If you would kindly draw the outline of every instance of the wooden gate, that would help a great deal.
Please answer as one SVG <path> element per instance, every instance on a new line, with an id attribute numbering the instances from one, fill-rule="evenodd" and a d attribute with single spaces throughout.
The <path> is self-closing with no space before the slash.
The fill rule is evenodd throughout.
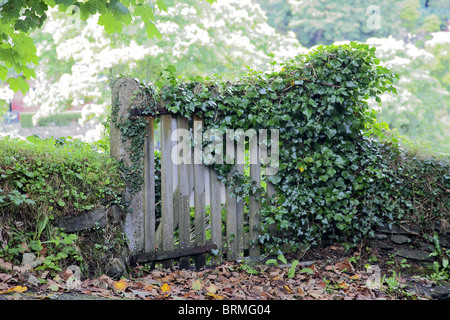
<path id="1" fill-rule="evenodd" d="M 258 194 L 250 196 L 247 202 L 231 195 L 231 190 L 223 185 L 217 178 L 217 174 L 214 169 L 195 161 L 199 156 L 194 147 L 193 157 L 186 163 L 174 164 L 171 157 L 172 152 L 180 152 L 180 147 L 174 146 L 172 133 L 178 128 L 190 131 L 195 141 L 198 130 L 193 124 L 203 124 L 202 120 L 195 115 L 193 121 L 178 115 L 173 115 L 164 110 L 160 110 L 159 117 L 161 164 L 161 202 L 156 204 L 155 197 L 154 157 L 155 135 L 155 118 L 146 116 L 148 122 L 144 156 L 144 254 L 139 254 L 132 257 L 132 263 L 146 263 L 154 261 L 162 261 L 164 268 L 172 268 L 175 262 L 179 268 L 191 268 L 191 258 L 198 269 L 206 264 L 207 254 L 212 255 L 212 262 L 217 263 L 223 259 L 234 260 L 246 254 L 250 256 L 260 256 L 260 248 L 257 243 L 259 232 L 254 226 L 260 225 L 260 206 Z M 251 178 L 261 187 L 261 174 L 258 153 L 255 144 L 256 152 L 249 152 L 251 158 L 249 171 Z M 154 210 L 157 204 L 161 205 L 161 218 L 158 228 Z M 236 164 L 233 169 L 244 174 L 244 164 Z M 273 187 L 269 186 L 268 192 L 273 194 Z M 248 227 L 246 233 L 244 226 Z"/>

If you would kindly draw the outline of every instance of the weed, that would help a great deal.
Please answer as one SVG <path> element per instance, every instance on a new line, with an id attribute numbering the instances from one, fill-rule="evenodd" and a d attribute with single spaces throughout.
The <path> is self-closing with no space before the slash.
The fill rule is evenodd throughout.
<path id="1" fill-rule="evenodd" d="M 400 280 L 400 274 L 397 276 L 395 271 L 392 271 L 392 276 L 388 277 L 387 278 L 385 274 L 381 279 L 381 283 L 382 287 L 380 289 L 391 295 L 396 295 L 394 296 L 398 299 L 403 298 L 416 300 L 418 298 L 414 292 L 407 291 L 408 285 L 403 284 Z"/>
<path id="2" fill-rule="evenodd" d="M 270 259 L 266 261 L 266 265 L 268 265 L 272 264 L 276 266 L 279 266 L 278 261 L 279 261 L 286 265 L 287 261 L 283 254 L 279 254 L 281 255 L 278 255 L 277 259 Z M 299 263 L 299 261 L 297 260 L 293 260 L 290 267 L 289 266 L 288 274 L 288 278 L 292 279 L 293 278 L 295 277 L 296 272 L 296 268 Z M 302 273 L 306 273 L 313 274 L 313 273 L 312 269 L 308 268 L 304 268 L 299 272 Z"/>
<path id="3" fill-rule="evenodd" d="M 122 205 L 121 193 L 124 186 L 115 159 L 111 158 L 100 145 L 92 145 L 70 137 L 41 139 L 35 135 L 24 139 L 5 137 L 0 138 L 0 206 L 1 227 L 6 231 L 0 252 L 0 256 L 19 264 L 21 255 L 27 251 L 35 253 L 44 260 L 39 269 L 60 270 L 63 264 L 70 262 L 80 264 L 85 262 L 78 247 L 81 242 L 91 239 L 80 239 L 76 234 L 67 234 L 52 225 L 51 221 L 67 215 L 76 215 L 99 205 Z M 101 239 L 101 251 L 111 250 L 107 240 Z M 93 243 L 89 248 L 96 248 Z"/>
<path id="4" fill-rule="evenodd" d="M 441 248 L 439 239 L 438 235 L 434 232 L 432 239 L 435 245 L 435 250 L 428 256 L 436 257 L 440 260 L 434 262 L 431 268 L 432 268 L 433 273 L 427 276 L 429 279 L 435 281 L 447 281 L 450 277 L 450 264 L 449 266 L 450 249 L 444 250 Z"/>

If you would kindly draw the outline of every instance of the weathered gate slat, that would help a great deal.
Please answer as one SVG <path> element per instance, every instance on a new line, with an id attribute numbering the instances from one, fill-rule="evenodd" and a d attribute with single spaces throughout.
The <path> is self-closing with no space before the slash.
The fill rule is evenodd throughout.
<path id="1" fill-rule="evenodd" d="M 244 199 L 239 199 L 236 204 L 236 253 L 237 257 L 236 258 L 243 256 L 244 252 L 244 247 L 245 243 L 244 242 L 244 203 L 245 203 Z M 236 169 L 240 174 L 244 174 L 244 164 L 236 164 Z"/>
<path id="2" fill-rule="evenodd" d="M 236 208 L 237 200 L 235 196 L 232 196 L 232 192 L 231 188 L 226 187 L 226 227 L 227 249 L 227 260 L 233 260 L 237 258 L 237 233 Z M 230 179 L 231 175 L 234 170 L 232 168 L 232 172 L 228 173 L 228 179 Z"/>
<path id="3" fill-rule="evenodd" d="M 162 231 L 163 235 L 163 251 L 172 251 L 174 248 L 174 243 L 173 239 L 174 231 L 173 208 L 173 185 L 171 153 L 171 136 L 172 132 L 171 127 L 171 115 L 162 115 L 161 118 L 161 189 L 162 221 L 163 227 Z M 172 268 L 172 261 L 168 260 L 163 263 L 165 268 Z"/>
<path id="4" fill-rule="evenodd" d="M 155 251 L 156 244 L 155 225 L 155 187 L 154 170 L 155 166 L 154 161 L 154 121 L 153 117 L 146 117 L 148 123 L 147 126 L 147 135 L 145 139 L 144 168 L 144 250 L 147 254 Z"/>
<path id="5" fill-rule="evenodd" d="M 219 249 L 219 252 L 222 252 L 222 228 L 221 205 L 221 182 L 218 180 L 216 171 L 212 168 L 209 169 L 210 177 L 210 217 L 211 233 L 211 237 L 212 243 L 216 244 Z M 220 263 L 221 259 L 220 253 L 214 262 Z"/>
<path id="6" fill-rule="evenodd" d="M 186 155 L 181 153 L 186 151 L 179 146 L 182 144 L 178 144 L 177 155 L 183 158 L 178 160 L 182 162 L 177 165 L 178 182 L 179 200 L 178 198 L 179 221 L 178 225 L 179 233 L 180 250 L 185 250 L 189 248 L 190 244 L 190 217 L 189 194 L 188 166 L 190 166 L 190 154 Z M 189 130 L 188 119 L 179 115 L 177 117 L 177 129 Z M 186 269 L 190 267 L 190 258 L 185 256 L 180 259 L 180 268 Z"/>
<path id="7" fill-rule="evenodd" d="M 260 254 L 260 250 L 259 245 L 256 244 L 258 239 L 259 234 L 259 230 L 254 227 L 261 225 L 260 224 L 260 210 L 259 193 L 249 196 L 249 239 L 251 243 L 249 251 L 249 255 L 252 257 L 259 256 Z M 255 181 L 258 188 L 261 186 L 261 174 L 259 154 L 256 141 L 253 144 L 251 140 L 249 149 L 250 157 L 250 178 Z"/>
<path id="8" fill-rule="evenodd" d="M 205 170 L 204 166 L 198 157 L 200 157 L 194 146 L 194 200 L 195 222 L 195 240 L 196 246 L 204 246 L 206 243 L 206 235 L 205 212 Z M 200 117 L 194 114 L 194 125 L 193 132 L 195 144 L 201 147 L 202 143 L 202 131 L 201 129 L 203 121 Z M 203 267 L 206 262 L 206 257 L 203 253 L 195 256 L 195 263 L 197 268 Z"/>
<path id="9" fill-rule="evenodd" d="M 249 249 L 249 256 L 260 256 L 260 248 L 258 244 L 259 230 L 254 227 L 260 224 L 260 194 L 251 195 L 247 204 L 244 199 L 238 199 L 232 194 L 233 189 L 227 188 L 218 179 L 218 175 L 214 168 L 203 165 L 202 152 L 202 134 L 203 120 L 194 114 L 192 131 L 196 147 L 192 158 L 191 149 L 179 143 L 188 137 L 178 137 L 177 149 L 173 149 L 172 134 L 175 129 L 182 129 L 189 133 L 189 121 L 184 117 L 166 112 L 160 113 L 161 145 L 161 221 L 159 229 L 155 230 L 156 221 L 155 217 L 154 140 L 154 117 L 148 117 L 147 134 L 145 138 L 144 163 L 144 190 L 143 194 L 144 206 L 144 253 L 139 253 L 132 258 L 135 263 L 146 263 L 152 261 L 163 261 L 164 268 L 172 268 L 174 259 L 179 259 L 180 269 L 190 268 L 190 256 L 195 256 L 196 267 L 201 269 L 206 263 L 206 253 L 213 249 L 218 249 L 219 255 L 213 258 L 213 263 L 220 263 L 225 252 L 227 260 L 234 260 L 244 255 L 244 250 Z M 261 166 L 257 138 L 249 135 L 250 141 L 250 178 L 256 182 L 256 188 L 261 186 Z M 232 144 L 227 140 L 227 152 L 234 149 L 235 163 L 232 170 L 244 175 L 244 143 L 236 143 L 233 138 Z M 210 189 L 210 206 L 209 223 L 212 239 L 206 239 L 206 188 Z M 191 207 L 190 198 L 192 189 L 194 194 L 194 238 L 191 242 Z M 277 193 L 273 185 L 267 181 L 267 197 L 270 198 Z M 244 211 L 246 205 L 249 212 L 248 218 L 249 234 L 244 233 L 245 218 Z M 226 210 L 225 233 L 223 235 L 222 211 L 223 202 Z M 174 156 L 180 156 L 189 151 L 189 155 L 174 165 Z M 178 229 L 179 244 L 174 244 L 175 229 Z M 206 175 L 209 175 L 209 185 L 204 184 Z M 225 203 L 222 198 L 223 188 L 225 188 Z M 178 182 L 174 191 L 174 179 Z"/>

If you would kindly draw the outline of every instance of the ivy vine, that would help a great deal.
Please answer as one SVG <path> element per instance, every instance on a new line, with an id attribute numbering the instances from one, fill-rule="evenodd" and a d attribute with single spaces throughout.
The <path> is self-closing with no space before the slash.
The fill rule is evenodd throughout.
<path id="1" fill-rule="evenodd" d="M 234 171 L 230 180 L 226 178 L 233 166 L 214 164 L 220 179 L 232 188 L 234 195 L 243 198 L 257 191 L 261 192 L 262 218 L 260 242 L 270 249 L 289 248 L 298 249 L 303 242 L 313 245 L 339 240 L 355 243 L 360 239 L 373 234 L 374 227 L 385 221 L 397 221 L 400 214 L 417 211 L 411 203 L 409 191 L 399 196 L 395 193 L 402 177 L 397 175 L 391 164 L 402 158 L 402 153 L 398 146 L 378 140 L 367 132 L 376 133 L 375 113 L 369 110 L 367 99 L 373 98 L 380 103 L 380 94 L 387 92 L 397 93 L 394 84 L 398 77 L 388 69 L 380 65 L 374 49 L 365 44 L 351 43 L 347 45 L 320 46 L 306 55 L 300 55 L 285 63 L 280 63 L 281 70 L 265 73 L 248 68 L 248 73 L 237 82 L 232 83 L 217 76 L 203 79 L 199 77 L 184 79 L 175 75 L 174 66 L 165 70 L 169 73 L 166 85 L 161 81 L 157 81 L 159 91 L 150 85 L 140 85 L 154 99 L 141 105 L 147 115 L 157 115 L 156 106 L 160 103 L 173 113 L 182 115 L 190 119 L 196 114 L 204 118 L 204 129 L 217 129 L 224 133 L 229 129 L 279 129 L 280 140 L 279 171 L 268 179 L 276 188 L 277 196 L 267 202 L 264 188 L 256 188 L 254 181 Z M 143 140 L 145 120 L 142 116 L 120 124 L 123 139 L 131 139 L 132 166 L 128 168 L 122 167 L 126 177 L 133 177 L 132 190 L 136 190 L 142 183 L 142 161 Z M 440 183 L 448 187 L 448 177 L 441 172 L 448 171 L 448 163 L 439 163 L 437 176 Z M 448 209 L 448 203 L 436 201 L 436 210 Z M 278 233 L 269 231 L 269 225 L 277 225 Z"/>

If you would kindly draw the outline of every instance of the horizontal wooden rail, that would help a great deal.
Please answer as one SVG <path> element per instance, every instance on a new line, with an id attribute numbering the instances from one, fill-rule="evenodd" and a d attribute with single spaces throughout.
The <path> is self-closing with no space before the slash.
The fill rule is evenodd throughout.
<path id="1" fill-rule="evenodd" d="M 173 259 L 208 253 L 212 250 L 217 249 L 217 244 L 208 245 L 197 247 L 177 250 L 169 251 L 165 251 L 145 254 L 141 254 L 137 255 L 131 257 L 130 263 L 132 267 L 137 266 L 135 265 L 140 264 L 147 263 L 157 261 L 161 261 Z"/>

